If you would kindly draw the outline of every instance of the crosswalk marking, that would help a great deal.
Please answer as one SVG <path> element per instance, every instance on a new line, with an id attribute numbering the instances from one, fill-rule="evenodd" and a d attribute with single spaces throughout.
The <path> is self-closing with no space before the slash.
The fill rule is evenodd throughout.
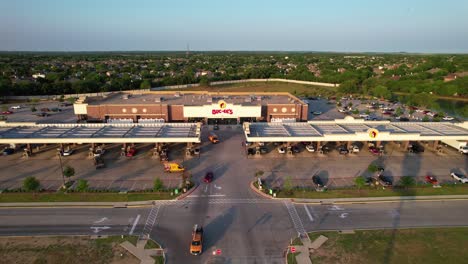
<path id="1" fill-rule="evenodd" d="M 308 239 L 308 235 L 303 226 L 303 224 L 299 216 L 295 207 L 295 205 L 288 201 L 285 201 L 283 202 L 287 209 L 293 224 L 299 236 L 299 237 L 303 238 Z"/>
<path id="2" fill-rule="evenodd" d="M 159 210 L 162 205 L 160 204 L 155 204 L 152 208 L 148 216 L 144 227 L 142 232 L 139 237 L 139 239 L 142 239 L 149 238 L 149 235 L 152 230 L 157 218 Z"/>
<path id="3" fill-rule="evenodd" d="M 314 220 L 306 204 L 304 204 L 304 208 L 306 212 L 306 213 L 308 216 L 310 220 L 310 221 L 314 221 Z"/>

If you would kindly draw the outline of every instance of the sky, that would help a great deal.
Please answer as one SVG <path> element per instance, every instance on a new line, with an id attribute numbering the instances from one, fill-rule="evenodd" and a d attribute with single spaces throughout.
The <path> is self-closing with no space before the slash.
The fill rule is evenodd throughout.
<path id="1" fill-rule="evenodd" d="M 188 45 L 190 50 L 205 51 L 322 51 L 345 52 L 410 52 L 433 53 L 468 53 L 468 0 L 394 0 L 390 1 L 374 0 L 177 0 L 0 0 L 0 51 L 137 51 L 186 50 Z"/>

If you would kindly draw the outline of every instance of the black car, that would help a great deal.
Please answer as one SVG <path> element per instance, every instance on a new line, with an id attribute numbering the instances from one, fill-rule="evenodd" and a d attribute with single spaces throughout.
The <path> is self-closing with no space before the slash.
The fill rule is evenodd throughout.
<path id="1" fill-rule="evenodd" d="M 214 124 L 213 130 L 219 130 L 219 127 L 217 123 L 215 126 Z"/>
<path id="2" fill-rule="evenodd" d="M 339 154 L 344 155 L 345 155 L 349 154 L 349 150 L 344 147 L 342 147 L 338 148 L 338 150 Z"/>
<path id="3" fill-rule="evenodd" d="M 392 186 L 392 181 L 387 177 L 382 174 L 381 173 L 378 177 L 378 179 L 381 185 L 384 186 Z"/>
<path id="4" fill-rule="evenodd" d="M 410 146 L 409 144 L 408 150 L 409 152 L 414 153 L 421 153 L 425 151 L 424 147 L 418 144 L 411 144 Z"/>
<path id="5" fill-rule="evenodd" d="M 330 152 L 330 148 L 327 146 L 325 145 L 321 147 L 321 153 L 325 154 L 329 152 Z"/>
<path id="6" fill-rule="evenodd" d="M 255 155 L 255 150 L 252 148 L 248 148 L 247 151 L 247 155 Z"/>
<path id="7" fill-rule="evenodd" d="M 2 153 L 4 155 L 10 155 L 14 153 L 14 149 L 12 148 L 5 148 Z"/>
<path id="8" fill-rule="evenodd" d="M 318 175 L 314 175 L 312 178 L 314 184 L 318 186 L 316 187 L 322 187 L 324 186 L 323 182 L 319 176 Z"/>
<path id="9" fill-rule="evenodd" d="M 296 146 L 291 146 L 291 151 L 294 153 L 299 153 L 300 152 L 298 147 Z"/>
<path id="10" fill-rule="evenodd" d="M 402 122 L 406 122 L 409 121 L 409 118 L 405 117 L 400 117 L 400 121 Z"/>

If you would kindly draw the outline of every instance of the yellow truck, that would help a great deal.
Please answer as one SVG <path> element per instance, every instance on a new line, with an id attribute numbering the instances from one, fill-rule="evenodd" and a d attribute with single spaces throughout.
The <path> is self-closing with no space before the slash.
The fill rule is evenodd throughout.
<path id="1" fill-rule="evenodd" d="M 203 227 L 201 226 L 195 225 L 192 232 L 192 240 L 190 246 L 190 253 L 193 255 L 198 255 L 202 254 L 203 248 Z"/>
<path id="2" fill-rule="evenodd" d="M 185 168 L 181 165 L 177 163 L 166 163 L 165 162 L 164 167 L 165 172 L 171 172 L 169 173 L 176 172 L 181 172 L 185 171 Z"/>

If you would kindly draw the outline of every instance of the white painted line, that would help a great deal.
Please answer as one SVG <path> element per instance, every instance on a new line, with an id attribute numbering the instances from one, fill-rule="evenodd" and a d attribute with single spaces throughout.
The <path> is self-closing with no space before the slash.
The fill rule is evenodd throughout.
<path id="1" fill-rule="evenodd" d="M 214 187 L 219 190 L 223 188 L 220 186 L 216 186 L 218 185 L 214 184 Z"/>
<path id="2" fill-rule="evenodd" d="M 215 194 L 211 195 L 189 195 L 186 197 L 224 197 L 227 195 L 219 194 Z"/>
<path id="3" fill-rule="evenodd" d="M 310 220 L 310 221 L 314 221 L 314 220 L 306 204 L 304 204 L 304 208 Z"/>
<path id="4" fill-rule="evenodd" d="M 129 235 L 132 235 L 136 226 L 136 225 L 138 222 L 140 218 L 140 214 L 139 216 L 138 214 L 135 220 L 129 233 Z"/>
<path id="5" fill-rule="evenodd" d="M 206 193 L 208 189 L 208 185 L 206 185 L 205 188 L 204 193 Z"/>
<path id="6" fill-rule="evenodd" d="M 105 217 L 101 218 L 101 219 L 94 222 L 96 224 L 101 223 L 109 219 L 106 217 Z"/>

